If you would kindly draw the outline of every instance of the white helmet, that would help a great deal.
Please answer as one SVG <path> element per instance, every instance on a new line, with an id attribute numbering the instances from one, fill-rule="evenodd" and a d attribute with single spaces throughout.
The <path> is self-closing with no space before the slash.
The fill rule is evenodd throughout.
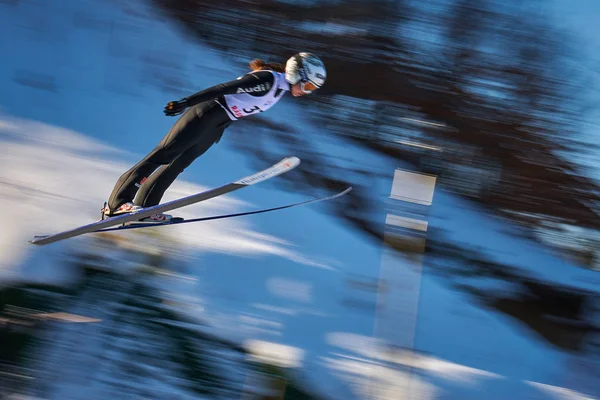
<path id="1" fill-rule="evenodd" d="M 293 85 L 299 82 L 301 83 L 301 88 L 306 94 L 313 91 L 304 88 L 307 83 L 312 83 L 317 89 L 322 87 L 326 79 L 326 71 L 324 63 L 316 56 L 313 53 L 302 52 L 296 54 L 287 60 L 285 71 L 285 77 L 288 82 Z"/>

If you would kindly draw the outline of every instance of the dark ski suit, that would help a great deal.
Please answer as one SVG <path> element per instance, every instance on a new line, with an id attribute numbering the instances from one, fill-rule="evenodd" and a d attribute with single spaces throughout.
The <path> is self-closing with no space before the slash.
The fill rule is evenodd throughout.
<path id="1" fill-rule="evenodd" d="M 290 89 L 283 73 L 265 70 L 250 72 L 235 80 L 211 87 L 186 98 L 188 108 L 154 149 L 119 178 L 109 198 L 108 204 L 109 210 L 115 210 L 123 204 L 132 201 L 137 205 L 147 207 L 159 204 L 163 195 L 176 178 L 197 158 L 203 154 L 215 143 L 219 141 L 226 128 L 237 119 L 265 111 L 275 104 Z"/>

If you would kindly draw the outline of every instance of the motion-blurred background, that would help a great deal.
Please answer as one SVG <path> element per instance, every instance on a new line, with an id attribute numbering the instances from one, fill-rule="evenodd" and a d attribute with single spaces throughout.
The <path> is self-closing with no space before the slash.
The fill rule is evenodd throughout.
<path id="1" fill-rule="evenodd" d="M 307 0 L 0 0 L 0 207 L 0 399 L 600 399 L 600 170 L 598 90 L 600 63 L 600 2 L 593 0 L 430 0 L 353 0 L 349 1 Z M 335 201 L 242 218 L 81 237 L 40 248 L 26 244 L 32 236 L 57 232 L 95 221 L 118 176 L 154 147 L 176 120 L 162 115 L 164 104 L 244 74 L 253 58 L 283 63 L 297 51 L 312 51 L 324 60 L 329 75 L 325 86 L 312 96 L 286 98 L 266 113 L 231 125 L 220 142 L 188 168 L 168 192 L 167 201 L 247 176 L 291 154 L 303 160 L 295 171 L 244 191 L 181 209 L 174 214 L 190 218 L 276 206 L 354 187 L 351 193 Z"/>

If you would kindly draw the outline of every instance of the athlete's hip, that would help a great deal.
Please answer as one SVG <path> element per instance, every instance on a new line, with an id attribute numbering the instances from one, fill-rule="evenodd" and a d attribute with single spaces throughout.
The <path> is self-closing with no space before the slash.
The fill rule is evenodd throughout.
<path id="1" fill-rule="evenodd" d="M 209 101 L 202 102 L 190 108 L 187 112 L 190 112 L 204 124 L 208 124 L 215 127 L 225 127 L 230 125 L 233 121 L 229 117 L 227 113 L 219 104 L 216 100 L 207 100 Z"/>

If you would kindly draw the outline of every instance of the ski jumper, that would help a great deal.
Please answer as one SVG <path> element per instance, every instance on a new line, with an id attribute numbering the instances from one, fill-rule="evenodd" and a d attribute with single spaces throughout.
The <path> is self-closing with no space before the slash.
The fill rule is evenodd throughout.
<path id="1" fill-rule="evenodd" d="M 232 81 L 217 85 L 196 93 L 186 98 L 189 107 L 154 149 L 119 178 L 109 198 L 108 204 L 109 210 L 115 210 L 123 204 L 132 201 L 137 205 L 148 207 L 159 204 L 166 190 L 184 170 L 197 158 L 203 154 L 215 143 L 219 141 L 225 129 L 238 119 L 264 112 L 277 103 L 290 88 L 284 73 L 265 70 L 250 72 Z"/>

